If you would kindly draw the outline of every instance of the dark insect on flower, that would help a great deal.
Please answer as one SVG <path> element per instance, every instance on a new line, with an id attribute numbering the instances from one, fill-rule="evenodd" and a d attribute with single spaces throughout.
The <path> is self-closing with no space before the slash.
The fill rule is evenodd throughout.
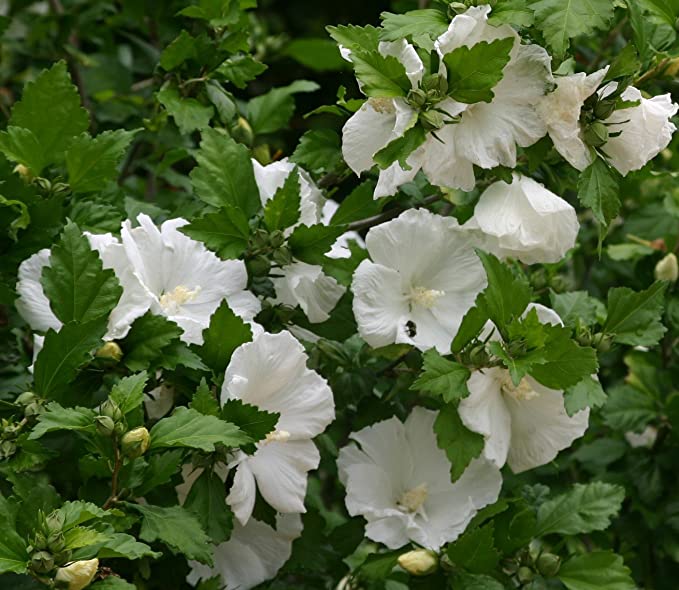
<path id="1" fill-rule="evenodd" d="M 417 332 L 417 328 L 415 323 L 413 321 L 409 320 L 406 324 L 405 326 L 407 335 L 412 338 L 416 336 Z"/>

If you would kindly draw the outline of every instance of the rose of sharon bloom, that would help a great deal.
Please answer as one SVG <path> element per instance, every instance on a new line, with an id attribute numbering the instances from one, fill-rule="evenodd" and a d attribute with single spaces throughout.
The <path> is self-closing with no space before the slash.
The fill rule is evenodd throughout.
<path id="1" fill-rule="evenodd" d="M 347 493 L 345 501 L 349 514 L 363 516 L 368 522 L 365 532 L 367 537 L 392 549 L 398 548 L 412 541 L 428 549 L 436 550 L 446 543 L 455 540 L 465 529 L 478 510 L 497 500 L 502 483 L 499 469 L 483 458 L 474 460 L 454 484 L 450 479 L 450 464 L 444 451 L 438 448 L 433 428 L 437 413 L 417 406 L 403 424 L 395 416 L 351 434 L 353 442 L 341 450 L 338 461 L 339 475 Z"/>
<path id="2" fill-rule="evenodd" d="M 511 184 L 501 181 L 495 182 L 484 191 L 475 207 L 474 216 L 462 227 L 470 229 L 479 229 L 486 238 L 486 249 L 501 258 L 513 257 L 527 264 L 557 262 L 563 258 L 567 251 L 574 247 L 579 228 L 576 212 L 570 204 L 530 178 L 515 174 Z"/>
<path id="3" fill-rule="evenodd" d="M 261 203 L 264 207 L 267 201 L 274 197 L 276 191 L 282 187 L 290 174 L 296 166 L 286 158 L 285 158 L 264 166 L 254 159 L 252 161 L 255 179 L 259 190 Z M 308 173 L 298 166 L 298 174 L 300 185 L 300 216 L 298 224 L 312 225 L 320 222 L 325 199 L 321 191 L 316 185 Z"/>
<path id="4" fill-rule="evenodd" d="M 245 527 L 235 520 L 233 531 L 229 540 L 216 546 L 214 550 L 214 566 L 210 567 L 191 560 L 190 565 L 192 569 L 187 578 L 188 583 L 194 585 L 201 579 L 205 580 L 219 574 L 226 585 L 224 590 L 248 590 L 274 577 L 291 555 L 293 540 L 300 536 L 303 527 L 299 514 L 278 514 L 276 520 L 276 529 L 251 517 Z"/>
<path id="5" fill-rule="evenodd" d="M 244 263 L 239 260 L 222 260 L 205 248 L 204 244 L 190 238 L 178 230 L 189 222 L 180 218 L 167 220 L 158 228 L 147 215 L 139 214 L 139 227 L 132 228 L 130 220 L 124 221 L 121 234 L 128 267 L 132 272 L 121 277 L 122 269 L 115 268 L 125 292 L 132 292 L 144 303 L 140 315 L 149 309 L 155 314 L 165 316 L 183 329 L 182 340 L 188 343 L 201 344 L 203 340 L 202 331 L 209 326 L 210 317 L 225 299 L 233 311 L 246 321 L 251 321 L 260 309 L 260 301 L 247 289 L 247 274 Z"/>
<path id="6" fill-rule="evenodd" d="M 519 473 L 549 463 L 557 456 L 558 452 L 569 447 L 576 438 L 582 437 L 588 427 L 589 407 L 569 417 L 565 409 L 563 392 L 545 387 L 527 375 L 515 386 L 507 369 L 494 367 L 473 372 L 467 383 L 470 395 L 460 401 L 458 408 L 459 415 L 466 428 L 485 436 L 484 456 L 501 468 L 507 462 L 514 473 Z M 542 323 L 562 325 L 561 319 L 554 311 L 541 305 L 532 305 Z"/>
<path id="7" fill-rule="evenodd" d="M 41 282 L 42 270 L 50 264 L 50 249 L 42 249 L 21 263 L 18 274 L 18 282 L 16 288 L 19 295 L 16 304 L 18 311 L 34 331 L 45 332 L 49 329 L 59 330 L 63 324 L 55 315 L 45 294 Z M 124 290 L 118 303 L 109 316 L 107 332 L 103 339 L 110 340 L 122 338 L 126 335 L 133 321 L 145 312 L 143 297 L 137 290 Z M 97 251 L 105 269 L 113 269 L 122 285 L 124 280 L 134 281 L 123 247 L 112 234 L 93 234 L 85 232 L 92 249 Z"/>
<path id="8" fill-rule="evenodd" d="M 413 179 L 421 168 L 432 184 L 471 190 L 475 183 L 473 163 L 485 169 L 501 165 L 512 167 L 516 166 L 516 145 L 527 147 L 545 135 L 546 127 L 534 110 L 551 83 L 550 57 L 542 47 L 521 45 L 519 35 L 508 25 L 495 27 L 488 24 L 489 5 L 471 8 L 453 19 L 448 29 L 436 42 L 436 49 L 441 57 L 462 46 L 472 47 L 478 43 L 510 37 L 515 42 L 508 62 L 503 71 L 503 77 L 493 89 L 494 97 L 490 103 L 462 104 L 450 98 L 442 98 L 435 108 L 446 113 L 443 126 L 427 134 L 425 142 L 409 155 L 406 161 L 410 169 L 405 171 L 397 161 L 380 172 L 374 198 L 396 193 L 399 186 Z M 403 135 L 418 112 L 405 98 L 370 97 L 343 127 L 343 155 L 350 168 L 358 175 L 374 166 L 374 155 L 393 140 Z M 403 41 L 380 43 L 379 50 L 383 55 L 395 57 L 403 64 L 413 89 L 419 88 L 424 74 L 424 66 L 413 46 Z M 445 67 L 441 61 L 440 75 L 446 77 Z M 351 60 L 351 51 L 344 50 L 345 59 Z"/>
<path id="9" fill-rule="evenodd" d="M 365 243 L 358 232 L 352 231 L 348 231 L 340 236 L 333 245 L 331 249 L 326 255 L 329 258 L 339 259 L 340 258 L 351 258 L 351 251 L 349 247 L 350 242 L 353 241 L 363 248 L 365 247 Z M 321 220 L 324 225 L 329 225 L 333 217 L 339 208 L 339 204 L 335 201 L 327 198 L 322 211 L 322 218 Z"/>
<path id="10" fill-rule="evenodd" d="M 671 101 L 670 93 L 649 99 L 644 98 L 639 90 L 631 86 L 622 93 L 621 98 L 626 101 L 640 101 L 638 105 L 616 110 L 604 120 L 610 136 L 600 149 L 611 165 L 624 175 L 642 167 L 668 145 L 676 128 L 670 120 L 679 107 Z M 556 78 L 556 90 L 544 97 L 538 109 L 540 116 L 544 120 L 555 147 L 566 160 L 579 170 L 583 170 L 593 162 L 592 150 L 586 145 L 580 123 L 581 110 L 586 99 L 595 93 L 606 75 L 608 67 L 589 75 L 581 73 Z M 604 98 L 614 91 L 617 85 L 613 82 L 598 90 L 599 97 Z"/>
<path id="11" fill-rule="evenodd" d="M 288 331 L 276 334 L 261 333 L 255 340 L 236 349 L 227 368 L 221 394 L 222 404 L 231 399 L 238 399 L 264 410 L 279 413 L 280 417 L 273 431 L 264 440 L 257 443 L 257 451 L 251 456 L 239 451 L 231 466 L 237 466 L 234 482 L 227 500 L 241 524 L 247 524 L 254 506 L 256 486 L 268 504 L 281 513 L 305 513 L 304 501 L 308 472 L 318 466 L 320 455 L 312 439 L 323 431 L 335 416 L 333 394 L 325 379 L 306 367 L 307 356 L 302 345 Z"/>
<path id="12" fill-rule="evenodd" d="M 406 211 L 396 219 L 372 228 L 367 235 L 366 242 L 371 259 L 362 261 L 355 272 L 352 285 L 354 295 L 353 308 L 360 335 L 371 346 L 380 347 L 395 343 L 410 343 L 422 351 L 434 347 L 442 353 L 447 353 L 464 315 L 473 304 L 477 294 L 486 286 L 486 276 L 479 259 L 474 251 L 474 236 L 460 227 L 454 218 L 436 215 L 424 209 Z"/>

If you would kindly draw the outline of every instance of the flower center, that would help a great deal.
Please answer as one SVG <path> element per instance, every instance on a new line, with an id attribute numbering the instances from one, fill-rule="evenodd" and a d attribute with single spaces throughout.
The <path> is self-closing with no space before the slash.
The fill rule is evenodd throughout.
<path id="1" fill-rule="evenodd" d="M 395 107 L 393 103 L 392 99 L 388 98 L 378 97 L 372 97 L 367 100 L 375 112 L 383 114 L 391 114 L 395 113 Z"/>
<path id="2" fill-rule="evenodd" d="M 539 397 L 539 393 L 535 391 L 525 377 L 520 382 L 517 387 L 514 384 L 508 371 L 503 376 L 500 383 L 501 390 L 504 394 L 509 395 L 518 400 L 527 401 Z"/>
<path id="3" fill-rule="evenodd" d="M 427 309 L 430 309 L 436 302 L 439 298 L 445 294 L 444 291 L 433 289 L 427 289 L 423 287 L 416 287 L 411 289 L 411 292 L 409 296 L 411 303 L 418 305 Z"/>
<path id="4" fill-rule="evenodd" d="M 411 513 L 418 512 L 422 507 L 428 495 L 427 484 L 423 483 L 403 493 L 397 502 L 397 506 L 402 510 Z"/>
<path id="5" fill-rule="evenodd" d="M 159 297 L 159 303 L 162 309 L 167 313 L 177 313 L 179 309 L 182 305 L 195 299 L 196 296 L 200 293 L 201 289 L 199 286 L 192 290 L 183 285 L 178 285 L 173 290 L 165 292 Z"/>
<path id="6" fill-rule="evenodd" d="M 291 435 L 288 431 L 282 430 L 275 430 L 268 433 L 265 438 L 264 444 L 272 442 L 286 442 L 290 439 Z"/>

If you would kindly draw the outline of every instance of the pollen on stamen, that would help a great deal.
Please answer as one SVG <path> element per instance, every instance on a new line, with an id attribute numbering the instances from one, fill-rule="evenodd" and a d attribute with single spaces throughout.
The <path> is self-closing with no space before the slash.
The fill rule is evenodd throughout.
<path id="1" fill-rule="evenodd" d="M 199 286 L 192 290 L 183 285 L 179 285 L 170 291 L 164 292 L 159 299 L 159 304 L 164 311 L 168 313 L 176 313 L 182 305 L 191 301 L 194 300 L 201 290 L 200 286 Z"/>
<path id="2" fill-rule="evenodd" d="M 418 305 L 427 309 L 430 309 L 436 302 L 439 298 L 445 294 L 444 291 L 433 289 L 429 289 L 422 287 L 416 287 L 411 290 L 410 297 L 409 296 L 411 303 Z"/>
<path id="3" fill-rule="evenodd" d="M 428 495 L 427 483 L 423 483 L 409 490 L 408 490 L 401 495 L 396 504 L 403 510 L 407 512 L 414 513 L 419 511 L 426 500 Z"/>
<path id="4" fill-rule="evenodd" d="M 290 439 L 291 435 L 288 431 L 282 430 L 275 430 L 268 433 L 265 438 L 265 443 L 274 442 L 286 442 Z"/>
<path id="5" fill-rule="evenodd" d="M 392 100 L 388 98 L 378 97 L 372 97 L 368 99 L 369 103 L 376 112 L 383 114 L 390 114 L 395 113 L 395 107 Z"/>
<path id="6" fill-rule="evenodd" d="M 527 401 L 539 397 L 539 393 L 535 391 L 526 378 L 524 377 L 516 387 L 514 384 L 508 371 L 502 378 L 500 386 L 503 393 L 511 396 L 520 401 Z"/>

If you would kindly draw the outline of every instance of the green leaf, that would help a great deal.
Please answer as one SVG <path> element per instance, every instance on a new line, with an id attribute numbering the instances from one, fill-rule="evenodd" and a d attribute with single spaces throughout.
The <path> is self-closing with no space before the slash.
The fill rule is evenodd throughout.
<path id="1" fill-rule="evenodd" d="M 583 323 L 590 326 L 602 320 L 606 315 L 606 309 L 603 303 L 597 299 L 591 296 L 585 291 L 572 291 L 574 292 L 560 293 L 551 292 L 550 297 L 551 305 L 554 311 L 558 314 L 565 325 L 573 327 L 576 326 L 579 320 Z"/>
<path id="2" fill-rule="evenodd" d="M 581 174 L 578 181 L 578 198 L 582 205 L 591 209 L 594 216 L 605 229 L 619 212 L 620 206 L 619 188 L 620 174 L 603 160 L 597 157 Z"/>
<path id="3" fill-rule="evenodd" d="M 90 248 L 89 241 L 73 222 L 68 222 L 64 228 L 59 240 L 51 249 L 50 264 L 43 269 L 42 280 L 44 291 L 56 316 L 63 322 L 88 322 L 108 315 L 118 302 L 123 291 L 113 270 L 104 268 L 98 253 Z"/>
<path id="4" fill-rule="evenodd" d="M 189 59 L 193 58 L 197 55 L 196 48 L 196 40 L 187 31 L 182 30 L 178 36 L 164 49 L 160 57 L 160 66 L 167 71 L 173 70 L 185 63 Z"/>
<path id="5" fill-rule="evenodd" d="M 247 117 L 255 134 L 261 134 L 272 133 L 286 126 L 294 113 L 295 109 L 294 94 L 312 92 L 320 89 L 317 83 L 305 80 L 297 80 L 288 86 L 275 88 L 263 95 L 253 98 L 247 105 Z"/>
<path id="6" fill-rule="evenodd" d="M 266 435 L 275 430 L 276 425 L 280 417 L 280 414 L 259 409 L 255 406 L 243 403 L 240 399 L 230 399 L 223 404 L 221 412 L 221 418 L 229 422 L 234 424 L 249 436 L 255 442 L 264 439 Z"/>
<path id="7" fill-rule="evenodd" d="M 380 213 L 386 203 L 387 199 L 374 199 L 373 194 L 375 186 L 372 180 L 361 184 L 357 187 L 341 202 L 339 207 L 332 217 L 331 222 L 332 225 L 343 225 L 355 221 L 371 217 Z"/>
<path id="8" fill-rule="evenodd" d="M 193 409 L 178 407 L 171 416 L 161 419 L 151 430 L 151 449 L 176 447 L 200 449 L 206 452 L 214 452 L 216 444 L 221 444 L 227 447 L 236 447 L 250 442 L 250 438 L 235 425 L 213 416 L 207 416 Z"/>
<path id="9" fill-rule="evenodd" d="M 27 565 L 29 558 L 25 542 L 15 530 L 4 528 L 0 539 L 0 574 L 11 573 L 25 573 L 27 570 Z"/>
<path id="10" fill-rule="evenodd" d="M 600 407 L 606 403 L 607 397 L 599 381 L 588 375 L 576 384 L 566 389 L 564 393 L 564 406 L 569 416 L 573 416 L 577 412 L 586 408 L 595 408 Z"/>
<path id="11" fill-rule="evenodd" d="M 224 483 L 216 473 L 206 469 L 193 484 L 183 506 L 195 514 L 202 526 L 214 543 L 219 543 L 225 541 L 230 537 L 233 526 L 233 514 L 225 500 L 226 492 Z"/>
<path id="12" fill-rule="evenodd" d="M 76 526 L 66 531 L 64 535 L 65 544 L 68 549 L 76 549 L 86 547 L 100 543 L 106 540 L 108 535 L 89 527 L 84 527 Z"/>
<path id="13" fill-rule="evenodd" d="M 44 165 L 59 161 L 61 157 L 73 138 L 89 128 L 88 112 L 80 106 L 80 98 L 77 88 L 72 84 L 64 61 L 59 61 L 48 70 L 43 70 L 33 82 L 29 82 L 25 87 L 21 100 L 13 106 L 9 125 L 26 129 L 32 132 L 37 140 Z M 34 174 L 38 175 L 42 169 L 30 169 Z"/>
<path id="14" fill-rule="evenodd" d="M 86 132 L 73 139 L 65 155 L 69 186 L 74 193 L 83 193 L 97 191 L 101 191 L 107 183 L 116 179 L 118 166 L 138 130 L 130 131 L 121 129 L 113 131 L 106 131 L 93 138 Z"/>
<path id="15" fill-rule="evenodd" d="M 46 406 L 45 411 L 38 416 L 38 422 L 34 427 L 29 437 L 29 440 L 39 439 L 47 433 L 59 430 L 78 431 L 94 431 L 94 419 L 96 415 L 94 411 L 88 408 L 79 407 L 71 408 L 65 408 L 55 402 L 51 402 Z"/>
<path id="16" fill-rule="evenodd" d="M 264 221 L 266 226 L 269 231 L 282 230 L 292 226 L 299 221 L 300 213 L 300 208 L 301 198 L 299 172 L 296 166 L 288 175 L 285 180 L 283 185 L 277 189 L 273 197 L 267 201 L 264 210 Z"/>
<path id="17" fill-rule="evenodd" d="M 547 43 L 558 56 L 563 56 L 569 48 L 570 40 L 581 35 L 591 35 L 596 29 L 606 29 L 613 16 L 614 10 L 614 3 L 609 0 L 534 0 L 530 5 L 535 12 L 535 25 L 543 34 Z"/>
<path id="18" fill-rule="evenodd" d="M 183 233 L 194 239 L 202 242 L 211 250 L 215 252 L 223 259 L 235 259 L 242 255 L 246 248 L 250 234 L 250 228 L 248 220 L 240 210 L 230 205 L 224 205 L 217 211 L 205 215 L 178 229 Z"/>
<path id="19" fill-rule="evenodd" d="M 439 10 L 433 9 L 421 9 L 409 11 L 403 14 L 395 14 L 387 12 L 381 13 L 382 27 L 379 31 L 379 38 L 383 41 L 398 41 L 403 38 L 427 36 L 430 38 L 436 38 L 446 31 L 449 24 L 449 20 L 446 14 Z"/>
<path id="20" fill-rule="evenodd" d="M 342 70 L 350 66 L 342 57 L 336 44 L 329 39 L 321 38 L 298 38 L 291 41 L 285 48 L 283 52 L 286 56 L 290 57 L 299 63 L 317 72 L 324 72 Z"/>
<path id="21" fill-rule="evenodd" d="M 451 345 L 451 350 L 456 353 L 460 352 L 463 349 L 475 338 L 477 338 L 489 319 L 485 306 L 483 292 L 477 296 L 474 307 L 470 308 L 464 316 Z"/>
<path id="22" fill-rule="evenodd" d="M 491 522 L 483 527 L 468 530 L 452 544 L 449 545 L 446 552 L 453 564 L 475 574 L 491 573 L 498 564 L 500 559 L 500 554 L 494 546 L 494 526 Z"/>
<path id="23" fill-rule="evenodd" d="M 101 344 L 101 338 L 106 328 L 105 317 L 91 322 L 83 323 L 67 323 L 57 332 L 51 329 L 46 334 L 43 347 L 35 361 L 34 370 L 34 382 L 35 392 L 44 397 L 59 400 L 68 384 L 76 378 L 79 368 L 91 358 L 91 352 Z"/>
<path id="24" fill-rule="evenodd" d="M 149 367 L 153 361 L 161 356 L 162 351 L 166 348 L 182 334 L 182 329 L 173 322 L 162 316 L 157 316 L 148 311 L 145 315 L 135 320 L 128 334 L 121 344 L 124 354 L 123 361 L 130 371 L 140 371 Z"/>
<path id="25" fill-rule="evenodd" d="M 218 403 L 204 378 L 203 378 L 191 400 L 190 407 L 204 415 L 219 416 L 220 409 Z"/>
<path id="26" fill-rule="evenodd" d="M 620 385 L 609 390 L 609 397 L 602 413 L 606 424 L 615 430 L 622 432 L 632 431 L 639 432 L 650 422 L 658 417 L 658 412 L 655 401 L 651 396 L 628 385 Z"/>
<path id="27" fill-rule="evenodd" d="M 419 376 L 410 387 L 411 390 L 426 392 L 435 395 L 441 396 L 446 403 L 467 397 L 469 393 L 467 382 L 471 374 L 469 369 L 462 365 L 444 358 L 434 349 L 430 349 L 423 354 L 423 369 Z"/>
<path id="28" fill-rule="evenodd" d="M 215 71 L 213 75 L 230 82 L 238 88 L 242 89 L 246 87 L 247 83 L 255 78 L 267 69 L 266 65 L 258 61 L 251 56 L 246 54 L 237 54 L 226 59 Z"/>
<path id="29" fill-rule="evenodd" d="M 538 515 L 536 536 L 558 533 L 558 534 L 571 535 L 603 530 L 609 526 L 612 518 L 618 514 L 625 496 L 625 490 L 621 486 L 600 482 L 593 482 L 588 484 L 575 484 L 571 490 L 552 499 L 546 501 L 538 508 Z"/>
<path id="30" fill-rule="evenodd" d="M 194 559 L 212 566 L 212 547 L 207 536 L 196 517 L 189 511 L 179 506 L 159 507 L 161 506 L 131 504 L 126 505 L 142 514 L 142 523 L 139 536 L 143 540 L 149 542 L 160 541 L 166 545 L 175 553 L 181 553 L 190 559 Z"/>
<path id="31" fill-rule="evenodd" d="M 233 312 L 226 301 L 223 301 L 211 317 L 209 327 L 203 330 L 203 344 L 197 350 L 199 355 L 205 363 L 217 375 L 222 376 L 234 350 L 241 344 L 252 341 L 252 331 L 249 325 Z"/>
<path id="32" fill-rule="evenodd" d="M 505 587 L 499 582 L 493 578 L 487 575 L 477 574 L 469 574 L 460 572 L 454 575 L 454 586 L 456 590 L 505 590 Z"/>
<path id="33" fill-rule="evenodd" d="M 448 403 L 440 411 L 433 426 L 436 434 L 438 447 L 446 452 L 447 457 L 451 463 L 451 478 L 454 483 L 461 476 L 471 461 L 480 455 L 484 446 L 484 440 L 483 436 L 467 429 L 462 422 L 454 405 Z"/>
<path id="34" fill-rule="evenodd" d="M 500 0 L 493 8 L 492 12 L 489 16 L 488 23 L 495 26 L 506 24 L 514 25 L 517 27 L 529 27 L 533 25 L 534 21 L 534 13 L 528 6 L 528 0 Z"/>
<path id="35" fill-rule="evenodd" d="M 398 557 L 402 551 L 397 550 L 395 551 L 389 551 L 382 553 L 376 553 L 368 555 L 364 561 L 359 567 L 358 572 L 360 579 L 370 581 L 376 581 L 385 580 L 389 575 L 398 562 Z"/>
<path id="36" fill-rule="evenodd" d="M 457 101 L 465 103 L 490 102 L 494 98 L 493 87 L 502 79 L 504 68 L 509 61 L 514 42 L 513 36 L 489 42 L 481 41 L 470 48 L 465 45 L 459 47 L 442 57 L 447 69 L 448 81 L 448 94 Z"/>
<path id="37" fill-rule="evenodd" d="M 100 548 L 97 554 L 98 558 L 123 558 L 133 560 L 145 557 L 158 558 L 163 553 L 153 551 L 149 546 L 136 540 L 133 536 L 123 533 L 108 534 L 108 538 Z"/>
<path id="38" fill-rule="evenodd" d="M 202 130 L 209 127 L 210 120 L 214 113 L 213 107 L 204 105 L 194 98 L 186 98 L 181 96 L 176 88 L 166 84 L 156 95 L 158 100 L 167 110 L 174 120 L 181 134 L 188 134 L 196 130 Z"/>
<path id="39" fill-rule="evenodd" d="M 89 587 L 92 590 L 136 590 L 137 586 L 130 583 L 121 578 L 112 575 L 102 580 L 96 582 Z"/>
<path id="40" fill-rule="evenodd" d="M 240 9 L 241 3 L 233 0 L 200 0 L 197 4 L 188 6 L 177 13 L 186 17 L 208 21 L 211 26 L 215 28 L 219 28 L 236 23 L 241 15 Z"/>
<path id="41" fill-rule="evenodd" d="M 316 224 L 311 226 L 300 225 L 295 228 L 288 240 L 288 244 L 291 249 L 294 258 L 306 263 L 313 264 L 322 265 L 325 258 L 325 253 L 327 253 L 340 235 L 345 232 L 345 228 L 340 226 L 328 226 L 321 224 Z"/>
<path id="42" fill-rule="evenodd" d="M 613 288 L 608 291 L 608 315 L 602 331 L 613 336 L 613 342 L 635 346 L 653 346 L 658 343 L 666 331 L 666 327 L 662 323 L 662 316 L 665 302 L 664 297 L 667 286 L 666 282 L 657 281 L 644 291 L 637 292 L 625 287 Z"/>
<path id="43" fill-rule="evenodd" d="M 374 154 L 373 158 L 380 168 L 384 170 L 394 163 L 398 161 L 401 167 L 407 171 L 411 168 L 407 162 L 408 157 L 426 140 L 426 133 L 423 127 L 416 125 L 409 129 L 402 135 L 391 141 L 384 147 Z"/>
<path id="44" fill-rule="evenodd" d="M 371 51 L 377 51 L 379 44 L 380 30 L 370 25 L 362 27 L 351 25 L 341 25 L 337 26 L 328 26 L 326 29 L 332 38 L 339 44 L 353 52 L 358 50 Z"/>
<path id="45" fill-rule="evenodd" d="M 308 130 L 301 138 L 294 152 L 291 157 L 292 161 L 299 164 L 311 172 L 332 170 L 338 165 L 342 159 L 340 138 L 337 132 L 331 129 L 323 128 Z"/>
<path id="46" fill-rule="evenodd" d="M 184 456 L 184 451 L 180 449 L 152 454 L 148 460 L 148 467 L 144 475 L 142 484 L 135 489 L 137 497 L 141 497 L 145 495 L 150 491 L 169 482 L 174 474 L 178 472 Z"/>
<path id="47" fill-rule="evenodd" d="M 200 148 L 196 155 L 198 165 L 190 174 L 195 193 L 200 199 L 217 208 L 229 205 L 245 215 L 248 219 L 260 209 L 261 204 L 248 149 L 244 145 L 236 143 L 232 138 L 213 129 L 208 129 L 203 132 Z"/>
<path id="48" fill-rule="evenodd" d="M 624 565 L 622 557 L 611 552 L 605 551 L 598 551 L 577 556 L 571 558 L 562 565 L 557 576 L 568 590 L 635 590 L 637 586 L 631 577 L 629 569 Z"/>
<path id="49" fill-rule="evenodd" d="M 30 129 L 26 129 L 19 127 L 10 126 L 4 131 L 0 131 L 0 150 L 8 160 L 25 165 L 33 175 L 39 175 L 46 164 L 46 156 L 44 155 L 38 139 Z"/>
<path id="50" fill-rule="evenodd" d="M 641 67 L 638 53 L 632 43 L 628 43 L 615 57 L 611 63 L 608 71 L 603 82 L 624 78 L 635 75 Z"/>
<path id="51" fill-rule="evenodd" d="M 148 378 L 148 374 L 145 371 L 138 374 L 125 377 L 114 385 L 109 396 L 111 400 L 118 404 L 123 414 L 127 414 L 141 405 L 143 401 L 144 391 Z"/>
<path id="52" fill-rule="evenodd" d="M 411 84 L 406 74 L 405 66 L 392 56 L 385 56 L 376 51 L 352 51 L 351 57 L 356 77 L 361 83 L 361 90 L 367 97 L 404 97 L 411 88 Z"/>

